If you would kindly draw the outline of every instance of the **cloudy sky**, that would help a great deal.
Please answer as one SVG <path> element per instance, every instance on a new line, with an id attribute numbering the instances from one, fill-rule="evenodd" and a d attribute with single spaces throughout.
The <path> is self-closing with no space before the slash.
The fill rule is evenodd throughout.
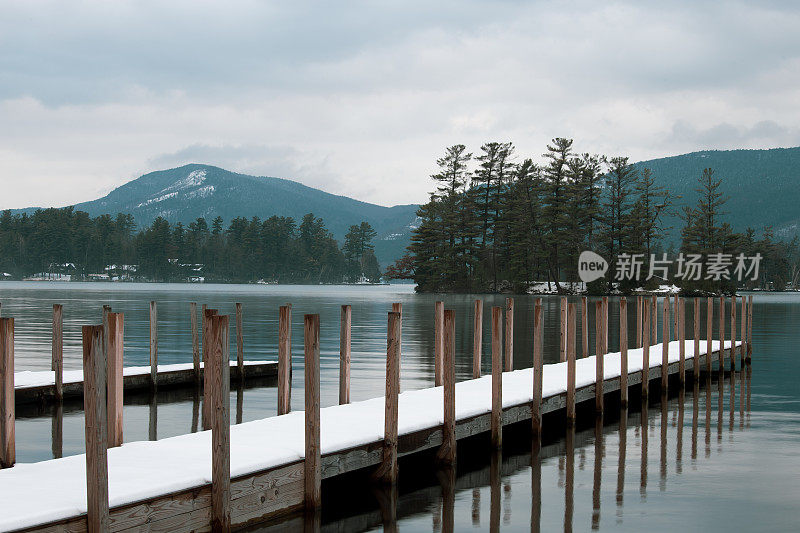
<path id="1" fill-rule="evenodd" d="M 539 158 L 547 141 L 555 136 L 573 137 L 579 150 L 645 159 L 706 149 L 800 146 L 800 8 L 790 2 L 613 2 L 323 2 L 61 2 L 0 0 L 0 208 L 68 204 L 95 198 L 148 171 L 194 162 L 213 164 L 241 172 L 290 178 L 331 192 L 386 205 L 424 201 L 436 159 L 448 144 L 465 143 L 474 151 L 488 140 L 513 140 L 520 155 Z"/>

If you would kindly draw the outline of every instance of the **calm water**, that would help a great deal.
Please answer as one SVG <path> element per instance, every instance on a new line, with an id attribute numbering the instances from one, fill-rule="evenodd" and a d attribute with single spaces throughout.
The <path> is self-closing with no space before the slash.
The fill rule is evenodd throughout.
<path id="1" fill-rule="evenodd" d="M 796 346 L 800 345 L 800 295 L 755 295 L 752 372 L 692 388 L 662 404 L 657 397 L 643 409 L 636 401 L 622 419 L 615 409 L 600 426 L 589 417 L 573 435 L 558 427 L 548 435 L 538 453 L 523 432 L 512 432 L 502 457 L 494 457 L 479 444 L 477 453 L 462 453 L 457 471 L 432 472 L 429 463 L 401 465 L 401 485 L 398 495 L 359 488 L 351 497 L 334 501 L 331 486 L 321 521 L 343 530 L 397 529 L 411 531 L 481 530 L 695 530 L 792 530 L 800 521 L 800 496 L 794 483 L 800 471 L 800 395 L 794 361 Z M 16 370 L 49 370 L 51 304 L 64 304 L 65 368 L 81 368 L 80 325 L 99 323 L 104 303 L 125 314 L 125 365 L 148 364 L 148 301 L 159 302 L 159 362 L 191 362 L 189 301 L 204 303 L 231 315 L 235 301 L 244 303 L 245 359 L 276 359 L 278 305 L 293 303 L 294 357 L 293 407 L 302 409 L 302 314 L 321 314 L 322 404 L 337 402 L 340 305 L 353 305 L 351 396 L 355 401 L 384 394 L 386 314 L 393 301 L 403 302 L 402 389 L 424 388 L 433 384 L 433 303 L 440 298 L 457 313 L 457 378 L 468 379 L 471 369 L 473 295 L 415 295 L 411 286 L 355 287 L 305 286 L 252 286 L 0 283 L 1 315 L 16 317 Z M 17 456 L 22 463 L 83 452 L 83 418 L 80 402 L 67 402 L 62 409 L 20 409 L 17 422 Z M 162 438 L 197 430 L 199 398 L 193 391 L 163 391 L 155 399 L 137 395 L 125 399 L 125 441 Z M 232 423 L 273 416 L 277 405 L 275 384 L 268 381 L 231 393 Z M 515 296 L 515 367 L 530 367 L 533 296 Z M 544 298 L 545 360 L 558 360 L 558 299 Z M 489 314 L 491 305 L 503 305 L 503 296 L 484 295 L 484 372 L 489 370 Z M 262 529 L 289 530 L 301 525 L 294 519 Z M 407 471 L 430 471 L 430 476 L 403 477 L 403 465 Z M 618 325 L 616 300 L 612 299 L 610 324 Z M 612 326 L 610 348 L 615 351 L 619 341 Z M 629 324 L 635 324 L 631 302 Z"/>

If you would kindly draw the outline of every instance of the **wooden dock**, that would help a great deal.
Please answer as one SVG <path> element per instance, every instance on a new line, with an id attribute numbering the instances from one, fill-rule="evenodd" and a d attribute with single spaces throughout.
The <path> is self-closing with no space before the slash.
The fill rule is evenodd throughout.
<path id="1" fill-rule="evenodd" d="M 305 315 L 306 410 L 230 427 L 224 399 L 228 381 L 227 348 L 228 317 L 209 314 L 204 336 L 209 339 L 208 358 L 211 379 L 206 381 L 205 396 L 211 400 L 211 431 L 107 450 L 104 402 L 89 394 L 83 400 L 99 426 L 91 435 L 87 424 L 87 455 L 0 470 L 0 528 L 27 531 L 225 531 L 252 525 L 299 510 L 314 511 L 322 502 L 321 481 L 356 471 L 372 472 L 375 484 L 395 486 L 399 459 L 433 449 L 439 462 L 454 465 L 458 441 L 490 433 L 495 447 L 501 446 L 502 427 L 529 423 L 534 440 L 541 438 L 543 415 L 564 413 L 571 428 L 577 412 L 593 411 L 601 416 L 608 397 L 626 398 L 638 393 L 644 399 L 655 390 L 666 395 L 669 382 L 682 388 L 688 379 L 699 380 L 701 369 L 725 374 L 725 356 L 751 350 L 751 338 L 724 342 L 698 339 L 684 340 L 683 301 L 677 302 L 676 335 L 680 340 L 650 345 L 649 334 L 651 323 L 647 305 L 643 310 L 643 346 L 608 354 L 608 302 L 597 302 L 598 354 L 575 359 L 575 304 L 569 304 L 562 315 L 562 338 L 568 339 L 564 362 L 542 366 L 541 301 L 537 301 L 533 331 L 535 367 L 502 373 L 500 329 L 503 308 L 493 308 L 493 374 L 454 383 L 454 312 L 444 310 L 441 350 L 442 387 L 398 393 L 402 307 L 397 303 L 389 315 L 387 350 L 387 396 L 319 409 L 319 316 Z M 98 325 L 84 328 L 84 368 L 102 380 L 97 364 L 105 364 L 99 342 L 87 342 L 103 333 Z M 89 486 L 88 506 L 72 493 L 85 483 Z M 36 480 L 47 481 L 53 490 L 45 494 L 35 493 Z M 665 313 L 665 339 L 669 341 L 669 315 Z M 109 501 L 108 482 L 114 484 L 113 498 Z M 127 478 L 141 476 L 141 487 Z M 595 408 L 577 410 L 581 403 Z M 724 300 L 719 315 L 726 317 Z"/>
<path id="2" fill-rule="evenodd" d="M 196 383 L 195 373 L 193 367 L 185 364 L 165 365 L 159 364 L 157 374 L 159 389 L 167 389 L 187 387 L 194 387 Z M 48 384 L 15 387 L 15 402 L 19 405 L 33 403 L 46 404 L 57 400 L 55 382 Z M 149 366 L 146 367 L 130 367 L 123 369 L 123 389 L 125 393 L 150 390 L 152 380 Z M 245 380 L 273 377 L 277 376 L 277 362 L 271 361 L 245 361 L 242 367 Z M 83 397 L 84 385 L 82 378 L 78 380 L 65 379 L 62 386 L 63 399 L 78 399 Z M 240 373 L 237 361 L 230 361 L 230 380 L 240 381 Z M 204 366 L 201 362 L 200 369 L 201 380 L 204 373 Z M 52 371 L 42 373 L 52 375 Z"/>

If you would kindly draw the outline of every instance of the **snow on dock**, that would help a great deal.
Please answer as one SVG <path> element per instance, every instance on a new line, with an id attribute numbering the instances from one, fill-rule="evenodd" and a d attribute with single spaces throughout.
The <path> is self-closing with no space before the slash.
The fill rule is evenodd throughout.
<path id="1" fill-rule="evenodd" d="M 211 430 L 157 441 L 132 442 L 108 450 L 109 503 L 113 513 L 114 508 L 209 486 L 212 478 Z M 86 475 L 86 456 L 80 455 L 0 469 L 0 530 L 6 531 L 39 526 L 78 517 L 87 512 Z M 230 428 L 230 472 L 232 479 L 303 461 L 305 452 L 305 417 L 301 410 L 289 414 L 236 425 Z M 384 436 L 384 397 L 324 408 L 320 410 L 321 452 L 324 456 L 347 450 L 382 443 Z M 443 425 L 443 387 L 402 392 L 399 396 L 398 434 L 402 436 Z M 492 412 L 491 375 L 456 383 L 456 420 L 463 420 Z M 530 404 L 533 399 L 533 368 L 503 373 L 502 404 L 504 409 Z M 567 362 L 543 366 L 543 400 L 562 394 L 567 390 Z M 580 390 L 595 385 L 595 356 L 576 360 L 576 388 Z M 608 353 L 603 358 L 605 380 L 620 377 L 620 353 Z M 628 354 L 628 371 L 632 378 L 643 369 L 643 349 L 629 349 Z M 40 386 L 40 380 L 52 379 L 53 372 L 23 373 L 17 385 Z M 650 369 L 661 367 L 662 345 L 658 344 L 650 348 Z M 669 342 L 669 363 L 679 362 L 679 341 Z M 685 341 L 685 359 L 694 358 L 694 340 Z M 131 367 L 125 372 L 141 372 L 149 375 L 149 367 Z M 705 355 L 707 343 L 701 340 L 698 356 Z M 720 350 L 720 341 L 712 341 L 712 353 Z M 341 465 L 337 472 L 347 471 L 347 465 Z M 730 348 L 732 342 L 726 341 L 723 347 Z"/>

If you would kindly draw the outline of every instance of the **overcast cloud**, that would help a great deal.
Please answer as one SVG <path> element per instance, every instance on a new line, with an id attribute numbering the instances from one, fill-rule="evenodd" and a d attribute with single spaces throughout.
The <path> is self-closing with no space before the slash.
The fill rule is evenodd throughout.
<path id="1" fill-rule="evenodd" d="M 577 150 L 646 159 L 704 149 L 762 148 L 800 145 L 800 8 L 792 2 L 651 2 L 325 2 L 22 2 L 0 1 L 0 208 L 67 204 L 92 199 L 145 172 L 192 162 L 215 164 L 239 172 L 290 178 L 331 192 L 386 205 L 425 201 L 435 160 L 448 144 L 462 142 L 475 151 L 487 140 L 513 140 L 520 155 L 539 158 L 547 141 L 556 135 L 574 137 Z"/>

